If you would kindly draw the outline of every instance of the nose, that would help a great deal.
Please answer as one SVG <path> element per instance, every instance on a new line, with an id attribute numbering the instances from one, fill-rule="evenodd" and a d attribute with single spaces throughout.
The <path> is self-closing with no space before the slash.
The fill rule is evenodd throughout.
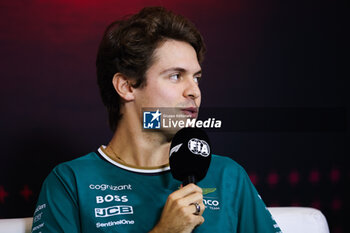
<path id="1" fill-rule="evenodd" d="M 189 98 L 194 100 L 199 99 L 200 101 L 200 98 L 201 94 L 200 89 L 198 85 L 194 80 L 191 76 L 186 83 L 186 86 L 184 90 L 184 96 L 185 98 Z"/>

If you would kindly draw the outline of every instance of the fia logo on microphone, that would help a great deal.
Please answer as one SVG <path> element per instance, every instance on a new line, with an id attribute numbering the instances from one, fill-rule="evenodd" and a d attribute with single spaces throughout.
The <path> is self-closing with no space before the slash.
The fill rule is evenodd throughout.
<path id="1" fill-rule="evenodd" d="M 144 111 L 143 114 L 143 128 L 146 129 L 160 129 L 161 125 L 161 112 L 159 112 L 159 108 L 157 111 Z"/>
<path id="2" fill-rule="evenodd" d="M 210 148 L 207 142 L 206 141 L 195 138 L 193 138 L 189 140 L 188 145 L 189 150 L 193 153 L 205 157 L 209 156 L 210 152 Z"/>

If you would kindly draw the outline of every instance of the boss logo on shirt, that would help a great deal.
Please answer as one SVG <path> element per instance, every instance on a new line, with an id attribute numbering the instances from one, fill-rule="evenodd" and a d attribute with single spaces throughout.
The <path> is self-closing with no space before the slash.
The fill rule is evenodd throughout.
<path id="1" fill-rule="evenodd" d="M 95 208 L 95 216 L 98 217 L 108 217 L 117 215 L 128 214 L 133 214 L 133 208 L 132 206 L 122 205 L 120 206 L 113 206 L 105 208 Z"/>
<path id="2" fill-rule="evenodd" d="M 96 196 L 96 203 L 101 204 L 99 203 L 110 202 L 114 201 L 117 202 L 128 202 L 128 200 L 127 196 L 110 195 L 105 195 L 107 196 Z"/>

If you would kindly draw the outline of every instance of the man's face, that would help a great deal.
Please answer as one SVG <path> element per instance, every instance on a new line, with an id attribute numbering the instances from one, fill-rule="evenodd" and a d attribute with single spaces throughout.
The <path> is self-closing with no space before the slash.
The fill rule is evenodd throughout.
<path id="1" fill-rule="evenodd" d="M 198 111 L 201 101 L 201 95 L 198 83 L 201 76 L 201 68 L 198 62 L 196 53 L 193 47 L 189 44 L 185 42 L 173 40 L 167 40 L 161 44 L 154 52 L 154 61 L 152 65 L 146 72 L 146 87 L 135 89 L 135 103 L 139 108 L 148 107 L 157 107 L 178 108 L 178 111 L 184 114 L 190 115 L 192 117 L 197 117 Z"/>

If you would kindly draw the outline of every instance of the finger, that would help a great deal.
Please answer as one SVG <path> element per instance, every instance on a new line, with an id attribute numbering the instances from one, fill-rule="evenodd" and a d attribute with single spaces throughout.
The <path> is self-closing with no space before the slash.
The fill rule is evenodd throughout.
<path id="1" fill-rule="evenodd" d="M 197 208 L 195 204 L 193 203 L 187 206 L 183 207 L 183 212 L 184 210 L 183 214 L 191 214 L 201 216 L 203 213 L 205 209 L 205 205 L 202 203 L 198 203 L 199 207 L 199 212 L 197 215 Z"/>
<path id="2" fill-rule="evenodd" d="M 200 207 L 201 211 L 200 209 L 200 214 L 198 215 L 202 215 L 205 210 L 206 207 L 205 206 L 203 202 L 199 203 Z"/>
<path id="3" fill-rule="evenodd" d="M 179 198 L 182 198 L 190 194 L 195 192 L 202 193 L 202 189 L 196 185 L 194 184 L 189 184 L 180 189 L 175 191 L 171 194 L 170 193 L 171 198 L 175 200 Z"/>
<path id="4" fill-rule="evenodd" d="M 205 206 L 203 202 L 199 202 L 201 203 L 198 203 L 199 207 L 200 210 L 198 215 L 202 215 L 205 209 Z M 197 209 L 195 205 L 195 212 L 196 210 L 195 214 L 197 211 Z"/>
<path id="5" fill-rule="evenodd" d="M 202 194 L 202 189 L 198 186 L 192 183 L 188 184 L 182 188 L 185 189 L 189 189 L 194 191 L 195 192 L 201 192 Z"/>
<path id="6" fill-rule="evenodd" d="M 196 193 L 192 193 L 186 196 L 181 199 L 181 204 L 186 205 L 190 205 L 192 203 L 202 203 L 203 201 L 203 197 L 202 193 L 194 192 Z"/>
<path id="7" fill-rule="evenodd" d="M 203 217 L 204 216 L 196 216 L 196 221 L 195 219 L 196 223 L 195 225 L 198 226 L 202 224 L 203 224 L 204 220 L 205 221 Z"/>
<path id="8" fill-rule="evenodd" d="M 201 211 L 201 207 L 199 203 L 195 202 L 193 203 L 192 203 L 189 205 L 194 207 L 194 211 L 193 214 L 196 215 L 200 215 Z"/>

